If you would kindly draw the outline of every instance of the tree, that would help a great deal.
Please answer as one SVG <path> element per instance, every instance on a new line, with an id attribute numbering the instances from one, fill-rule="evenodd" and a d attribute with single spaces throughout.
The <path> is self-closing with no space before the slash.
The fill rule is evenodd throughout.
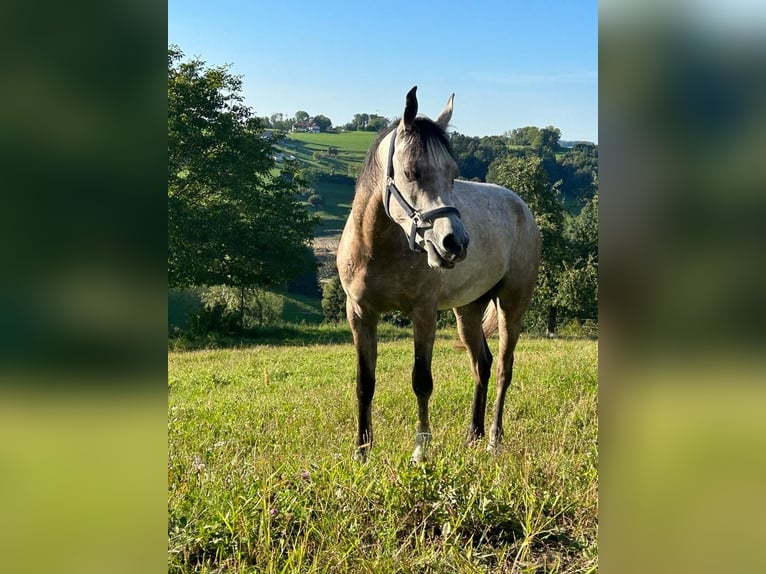
<path id="1" fill-rule="evenodd" d="M 321 132 L 325 132 L 332 127 L 332 120 L 326 116 L 322 115 L 318 115 L 313 118 L 314 123 L 319 127 Z"/>
<path id="2" fill-rule="evenodd" d="M 542 243 L 542 251 L 538 282 L 533 298 L 532 311 L 545 319 L 549 336 L 555 333 L 558 312 L 561 303 L 559 297 L 559 285 L 566 255 L 566 243 L 564 235 L 565 210 L 558 188 L 558 183 L 550 185 L 542 158 L 532 155 L 522 158 L 509 156 L 493 162 L 492 167 L 496 183 L 514 190 L 526 203 L 532 212 L 541 233 Z"/>
<path id="3" fill-rule="evenodd" d="M 307 259 L 301 255 L 311 238 L 316 221 L 294 198 L 294 185 L 278 174 L 272 173 L 274 148 L 263 136 L 262 124 L 242 102 L 240 77 L 231 75 L 226 66 L 208 67 L 200 60 L 182 61 L 183 54 L 176 46 L 168 49 L 168 278 L 170 286 L 226 285 L 238 288 L 243 312 L 246 294 L 256 288 L 279 288 L 290 278 L 304 271 Z"/>
<path id="4" fill-rule="evenodd" d="M 540 132 L 539 128 L 532 126 L 525 126 L 525 127 L 513 129 L 511 132 L 505 132 L 511 145 L 535 147 L 535 142 L 539 142 Z"/>
<path id="5" fill-rule="evenodd" d="M 295 114 L 294 118 L 296 123 L 306 123 L 309 121 L 310 115 L 305 111 L 300 110 L 295 113 Z"/>
<path id="6" fill-rule="evenodd" d="M 389 123 L 389 119 L 384 117 L 376 114 L 371 114 L 368 118 L 367 124 L 365 129 L 368 131 L 379 131 L 383 130 L 388 127 Z"/>
<path id="7" fill-rule="evenodd" d="M 346 296 L 341 285 L 338 275 L 336 274 L 328 281 L 323 285 L 322 306 L 325 323 L 337 323 L 345 321 L 346 315 Z"/>
<path id="8" fill-rule="evenodd" d="M 598 319 L 598 192 L 592 199 L 586 203 L 578 216 L 574 218 L 569 240 L 569 251 L 571 255 L 564 264 L 560 285 L 560 302 L 567 310 L 570 315 L 579 319 Z"/>

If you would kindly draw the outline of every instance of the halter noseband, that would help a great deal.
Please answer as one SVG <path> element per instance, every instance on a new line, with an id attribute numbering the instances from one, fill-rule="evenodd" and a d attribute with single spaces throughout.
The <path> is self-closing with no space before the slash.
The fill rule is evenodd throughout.
<path id="1" fill-rule="evenodd" d="M 396 128 L 392 133 L 388 154 L 387 177 L 384 198 L 384 207 L 386 214 L 393 221 L 390 211 L 390 198 L 393 196 L 404 210 L 411 222 L 411 228 L 408 237 L 409 249 L 414 252 L 424 252 L 423 247 L 416 242 L 417 233 L 432 227 L 434 219 L 446 216 L 453 213 L 460 217 L 458 209 L 451 206 L 445 206 L 422 212 L 414 208 L 402 195 L 394 183 L 394 152 L 396 136 Z"/>

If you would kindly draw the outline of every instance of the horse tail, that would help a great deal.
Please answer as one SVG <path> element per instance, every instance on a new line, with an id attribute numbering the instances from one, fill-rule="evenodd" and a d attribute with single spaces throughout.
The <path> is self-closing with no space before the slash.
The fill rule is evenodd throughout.
<path id="1" fill-rule="evenodd" d="M 498 329 L 498 319 L 496 303 L 495 301 L 490 301 L 484 312 L 482 323 L 482 327 L 485 339 L 489 339 Z"/>

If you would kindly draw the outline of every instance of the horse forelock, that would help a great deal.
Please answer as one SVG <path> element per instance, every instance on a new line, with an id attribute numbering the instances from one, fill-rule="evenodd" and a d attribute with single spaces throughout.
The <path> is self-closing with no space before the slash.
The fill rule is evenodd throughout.
<path id="1" fill-rule="evenodd" d="M 442 163 L 447 157 L 456 160 L 449 138 L 444 130 L 432 120 L 424 117 L 417 117 L 404 133 L 404 144 L 401 149 L 407 153 L 409 162 L 414 163 L 425 154 L 430 155 L 433 162 Z M 380 133 L 371 146 L 359 175 L 359 182 L 363 185 L 371 185 L 383 175 L 384 167 L 379 163 L 377 151 L 382 141 L 399 126 L 398 118 L 387 128 Z"/>

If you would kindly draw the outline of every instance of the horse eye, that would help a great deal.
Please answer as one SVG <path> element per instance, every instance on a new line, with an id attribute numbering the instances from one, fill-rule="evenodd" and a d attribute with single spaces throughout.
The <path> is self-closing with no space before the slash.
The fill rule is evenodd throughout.
<path id="1" fill-rule="evenodd" d="M 417 168 L 413 168 L 415 169 L 406 169 L 404 172 L 405 178 L 409 181 L 419 180 L 421 176 L 421 171 Z"/>

